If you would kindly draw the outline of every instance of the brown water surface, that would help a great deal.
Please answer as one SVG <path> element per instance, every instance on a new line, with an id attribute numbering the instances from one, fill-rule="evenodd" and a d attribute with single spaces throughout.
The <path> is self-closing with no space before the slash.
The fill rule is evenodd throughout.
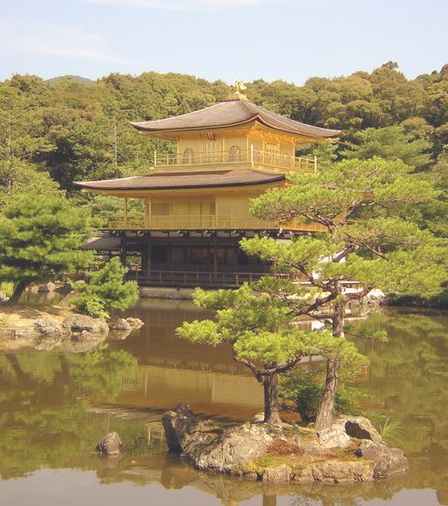
<path id="1" fill-rule="evenodd" d="M 167 455 L 159 422 L 161 413 L 181 401 L 189 403 L 195 411 L 228 419 L 246 419 L 261 410 L 262 392 L 255 380 L 233 361 L 228 348 L 192 345 L 175 338 L 174 329 L 183 321 L 206 316 L 188 303 L 145 301 L 134 312 L 145 320 L 145 327 L 125 340 L 112 342 L 92 352 L 68 354 L 32 351 L 0 355 L 0 506 L 149 505 L 199 506 L 204 505 L 257 505 L 270 506 L 359 505 L 434 506 L 448 503 L 448 315 L 435 313 L 427 314 L 395 310 L 373 315 L 362 324 L 363 332 L 387 328 L 390 342 L 382 344 L 360 338 L 359 345 L 369 355 L 371 366 L 360 388 L 369 396 L 362 401 L 366 412 L 384 427 L 390 441 L 404 449 L 410 460 L 412 470 L 404 476 L 378 483 L 350 486 L 275 487 L 197 472 L 179 459 Z M 124 456 L 118 459 L 101 459 L 94 453 L 95 444 L 107 431 L 118 431 L 127 447 Z M 356 325 L 349 333 L 359 335 Z"/>

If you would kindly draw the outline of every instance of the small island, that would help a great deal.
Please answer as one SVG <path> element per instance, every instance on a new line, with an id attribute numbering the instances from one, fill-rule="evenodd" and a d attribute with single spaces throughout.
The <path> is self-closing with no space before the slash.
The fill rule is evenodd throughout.
<path id="1" fill-rule="evenodd" d="M 408 468 L 408 462 L 401 449 L 389 448 L 369 421 L 362 417 L 338 417 L 328 429 L 320 431 L 295 425 L 283 424 L 274 425 L 261 422 L 247 423 L 226 428 L 216 422 L 199 420 L 186 405 L 179 405 L 176 409 L 165 414 L 163 420 L 169 450 L 174 453 L 181 454 L 199 470 L 217 473 L 223 473 L 251 480 L 279 483 L 306 483 L 315 482 L 332 484 L 370 481 L 388 478 L 396 474 L 406 472 Z"/>

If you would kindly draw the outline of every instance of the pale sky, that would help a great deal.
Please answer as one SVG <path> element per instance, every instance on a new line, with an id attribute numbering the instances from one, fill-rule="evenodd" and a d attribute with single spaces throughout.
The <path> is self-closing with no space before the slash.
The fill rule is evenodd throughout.
<path id="1" fill-rule="evenodd" d="M 188 73 L 211 80 L 221 79 L 230 83 L 239 80 L 248 81 L 260 78 L 267 80 L 282 79 L 300 84 L 312 76 L 338 76 L 361 70 L 369 71 L 389 60 L 397 61 L 402 71 L 410 77 L 440 69 L 448 60 L 448 0 L 147 0 L 0 0 L 0 81 L 16 73 L 36 74 L 46 78 L 66 74 L 95 78 L 114 72 L 137 74 L 147 71 Z"/>

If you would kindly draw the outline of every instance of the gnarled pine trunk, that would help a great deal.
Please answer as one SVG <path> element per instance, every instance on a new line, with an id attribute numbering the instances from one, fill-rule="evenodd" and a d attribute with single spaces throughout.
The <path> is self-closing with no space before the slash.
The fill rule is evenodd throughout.
<path id="1" fill-rule="evenodd" d="M 263 376 L 264 400 L 264 422 L 272 424 L 280 424 L 281 422 L 279 412 L 278 389 L 278 375 L 275 373 Z"/>
<path id="2" fill-rule="evenodd" d="M 327 359 L 327 369 L 324 389 L 315 426 L 317 430 L 321 430 L 327 428 L 332 424 L 333 420 L 335 400 L 338 382 L 338 372 L 339 364 L 336 358 Z"/>
<path id="3" fill-rule="evenodd" d="M 339 361 L 337 357 L 331 357 L 327 359 L 327 368 L 324 389 L 315 425 L 317 430 L 321 430 L 330 427 L 333 421 L 335 401 L 338 384 L 338 379 Z M 333 336 L 344 336 L 345 301 L 341 292 L 335 302 L 333 318 Z"/>

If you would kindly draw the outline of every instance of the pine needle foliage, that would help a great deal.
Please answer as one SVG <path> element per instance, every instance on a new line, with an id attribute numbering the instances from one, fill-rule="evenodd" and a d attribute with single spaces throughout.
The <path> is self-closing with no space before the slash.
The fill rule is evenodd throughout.
<path id="1" fill-rule="evenodd" d="M 0 282 L 14 282 L 15 290 L 9 301 L 15 302 L 26 287 L 32 283 L 41 283 L 59 279 L 66 275 L 86 267 L 91 261 L 91 254 L 82 250 L 81 246 L 87 236 L 89 228 L 89 213 L 84 209 L 75 207 L 62 193 L 36 194 L 32 192 L 14 193 L 8 200 L 0 216 Z"/>
<path id="2" fill-rule="evenodd" d="M 82 281 L 75 284 L 75 289 L 77 295 L 72 303 L 80 313 L 95 317 L 108 319 L 112 311 L 123 311 L 131 307 L 137 302 L 139 294 L 137 283 L 133 281 L 125 281 L 124 279 L 127 269 L 122 266 L 118 258 L 113 258 L 99 270 L 91 274 L 87 283 Z"/>

